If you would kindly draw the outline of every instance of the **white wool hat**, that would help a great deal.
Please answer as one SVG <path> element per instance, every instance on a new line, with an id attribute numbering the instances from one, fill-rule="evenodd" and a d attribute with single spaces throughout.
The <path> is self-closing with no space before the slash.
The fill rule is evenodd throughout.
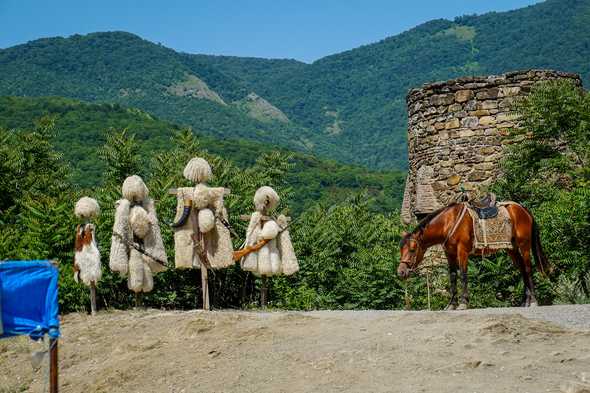
<path id="1" fill-rule="evenodd" d="M 212 171 L 210 165 L 204 158 L 196 157 L 191 159 L 184 169 L 183 176 L 187 179 L 193 182 L 198 183 L 206 182 L 210 179 L 212 175 Z"/>
<path id="2" fill-rule="evenodd" d="M 100 212 L 100 208 L 98 203 L 95 199 L 88 197 L 83 197 L 77 201 L 74 211 L 75 215 L 79 218 L 93 218 L 97 216 Z"/>
<path id="3" fill-rule="evenodd" d="M 257 211 L 272 210 L 277 206 L 280 201 L 280 197 L 279 196 L 274 189 L 268 186 L 261 186 L 256 192 L 254 196 L 254 204 Z"/>
<path id="4" fill-rule="evenodd" d="M 122 188 L 122 193 L 124 198 L 132 202 L 140 202 L 146 199 L 148 195 L 149 191 L 147 187 L 141 178 L 141 177 L 135 175 L 127 177 L 123 183 Z"/>

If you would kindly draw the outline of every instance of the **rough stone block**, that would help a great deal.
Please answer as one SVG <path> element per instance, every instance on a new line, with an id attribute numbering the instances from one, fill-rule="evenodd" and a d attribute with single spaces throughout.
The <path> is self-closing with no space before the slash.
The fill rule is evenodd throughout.
<path id="1" fill-rule="evenodd" d="M 476 97 L 483 100 L 488 99 L 494 99 L 498 97 L 499 89 L 497 88 L 493 88 L 485 90 L 484 90 L 477 93 Z"/>
<path id="2" fill-rule="evenodd" d="M 459 104 L 454 104 L 448 107 L 448 112 L 457 112 L 462 110 L 463 108 L 463 106 Z"/>
<path id="3" fill-rule="evenodd" d="M 471 167 L 467 165 L 463 164 L 456 164 L 454 167 L 456 173 L 464 173 L 470 171 Z"/>
<path id="4" fill-rule="evenodd" d="M 490 111 L 488 110 L 481 109 L 479 110 L 469 112 L 469 115 L 479 117 L 488 116 L 490 115 Z"/>
<path id="5" fill-rule="evenodd" d="M 465 105 L 465 110 L 470 111 L 476 110 L 477 108 L 477 103 L 479 103 L 475 100 L 470 100 L 472 101 L 468 101 Z"/>
<path id="6" fill-rule="evenodd" d="M 458 185 L 461 181 L 462 177 L 458 175 L 454 175 L 450 177 L 449 177 L 447 181 L 447 185 L 452 187 Z"/>
<path id="7" fill-rule="evenodd" d="M 471 137 L 475 135 L 475 133 L 473 130 L 469 129 L 465 130 L 460 130 L 458 133 L 458 137 L 461 138 L 467 138 Z"/>
<path id="8" fill-rule="evenodd" d="M 454 101 L 454 95 L 450 94 L 440 94 L 438 95 L 434 95 L 430 98 L 430 102 L 432 106 L 451 105 Z"/>
<path id="9" fill-rule="evenodd" d="M 486 162 L 482 163 L 475 165 L 475 169 L 478 170 L 489 171 L 495 169 L 496 167 L 495 163 L 489 162 Z"/>
<path id="10" fill-rule="evenodd" d="M 492 154 L 496 152 L 496 148 L 491 146 L 486 146 L 488 147 L 484 147 L 479 150 L 479 153 L 483 155 L 488 155 Z"/>
<path id="11" fill-rule="evenodd" d="M 511 122 L 507 122 L 501 123 L 497 122 L 499 123 L 496 125 L 498 128 L 514 128 L 515 124 Z"/>
<path id="12" fill-rule="evenodd" d="M 484 125 L 482 126 L 492 125 L 496 124 L 496 119 L 492 116 L 485 116 L 479 119 L 479 124 Z"/>
<path id="13" fill-rule="evenodd" d="M 488 100 L 480 103 L 480 107 L 477 109 L 482 109 L 486 110 L 493 109 L 497 109 L 499 104 L 498 103 L 497 101 L 493 100 Z"/>
<path id="14" fill-rule="evenodd" d="M 445 124 L 445 128 L 448 129 L 453 129 L 458 128 L 460 127 L 460 123 L 459 119 L 453 118 L 455 119 L 452 119 Z"/>
<path id="15" fill-rule="evenodd" d="M 490 176 L 487 172 L 478 170 L 475 170 L 469 174 L 468 180 L 471 181 L 482 181 L 486 179 Z"/>
<path id="16" fill-rule="evenodd" d="M 521 87 L 520 86 L 516 86 L 512 87 L 504 86 L 505 87 L 501 87 L 499 92 L 498 97 L 507 97 L 516 96 L 520 93 L 521 89 Z"/>
<path id="17" fill-rule="evenodd" d="M 479 121 L 478 117 L 473 116 L 471 117 L 466 117 L 461 120 L 461 123 L 462 127 L 470 128 L 474 128 L 478 127 L 479 123 Z"/>
<path id="18" fill-rule="evenodd" d="M 447 189 L 447 185 L 445 182 L 437 181 L 432 184 L 432 188 L 433 190 L 438 192 L 443 191 Z"/>
<path id="19" fill-rule="evenodd" d="M 474 94 L 472 90 L 460 90 L 455 93 L 455 101 L 459 103 L 467 102 L 469 100 L 473 98 Z"/>

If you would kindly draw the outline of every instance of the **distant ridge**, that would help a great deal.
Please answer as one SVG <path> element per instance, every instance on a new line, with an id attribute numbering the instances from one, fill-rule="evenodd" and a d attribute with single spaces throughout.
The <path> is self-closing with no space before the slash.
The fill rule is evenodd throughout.
<path id="1" fill-rule="evenodd" d="M 207 135 L 246 139 L 279 145 L 373 168 L 404 168 L 406 164 L 406 123 L 405 96 L 410 89 L 426 83 L 465 76 L 495 74 L 530 68 L 547 68 L 580 74 L 586 86 L 590 86 L 590 0 L 549 0 L 514 11 L 459 17 L 452 21 L 441 19 L 430 21 L 398 35 L 321 59 L 311 64 L 290 60 L 275 60 L 241 57 L 182 54 L 124 32 L 95 33 L 68 37 L 41 39 L 0 51 L 0 95 L 38 96 L 57 95 L 97 102 L 113 102 L 141 108 L 168 120 L 189 125 Z M 277 111 L 257 111 L 229 103 L 242 101 L 252 91 Z"/>

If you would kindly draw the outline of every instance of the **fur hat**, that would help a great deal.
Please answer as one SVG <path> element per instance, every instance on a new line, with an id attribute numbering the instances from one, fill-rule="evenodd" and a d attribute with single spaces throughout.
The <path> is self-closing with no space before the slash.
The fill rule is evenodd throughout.
<path id="1" fill-rule="evenodd" d="M 206 182 L 210 179 L 212 175 L 212 171 L 210 165 L 204 158 L 196 157 L 191 159 L 184 169 L 183 176 L 187 179 L 195 183 L 201 183 Z"/>
<path id="2" fill-rule="evenodd" d="M 125 199 L 129 200 L 131 202 L 141 202 L 147 198 L 149 191 L 146 186 L 142 179 L 136 175 L 132 175 L 134 176 L 127 177 L 123 183 L 122 188 L 122 193 Z"/>
<path id="3" fill-rule="evenodd" d="M 100 208 L 98 203 L 95 199 L 88 197 L 83 197 L 76 202 L 74 213 L 79 218 L 93 218 L 97 217 L 100 212 Z"/>
<path id="4" fill-rule="evenodd" d="M 266 211 L 274 209 L 278 204 L 280 202 L 280 198 L 274 189 L 268 186 L 264 186 L 259 188 L 256 192 L 254 196 L 254 204 L 257 211 Z"/>

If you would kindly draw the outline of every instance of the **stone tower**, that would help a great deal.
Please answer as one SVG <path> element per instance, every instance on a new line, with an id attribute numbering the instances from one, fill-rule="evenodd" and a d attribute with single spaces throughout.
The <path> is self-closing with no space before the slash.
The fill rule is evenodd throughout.
<path id="1" fill-rule="evenodd" d="M 519 97 L 527 95 L 534 84 L 541 81 L 557 79 L 570 79 L 581 87 L 581 80 L 578 75 L 548 70 L 531 70 L 507 73 L 503 75 L 482 77 L 469 77 L 429 84 L 409 92 L 407 96 L 408 116 L 408 147 L 409 169 L 402 208 L 402 221 L 407 224 L 459 198 L 461 186 L 468 191 L 476 190 L 491 184 L 499 174 L 499 166 L 505 146 L 512 142 L 506 137 L 511 128 L 519 127 L 517 120 L 510 112 L 511 104 Z"/>

